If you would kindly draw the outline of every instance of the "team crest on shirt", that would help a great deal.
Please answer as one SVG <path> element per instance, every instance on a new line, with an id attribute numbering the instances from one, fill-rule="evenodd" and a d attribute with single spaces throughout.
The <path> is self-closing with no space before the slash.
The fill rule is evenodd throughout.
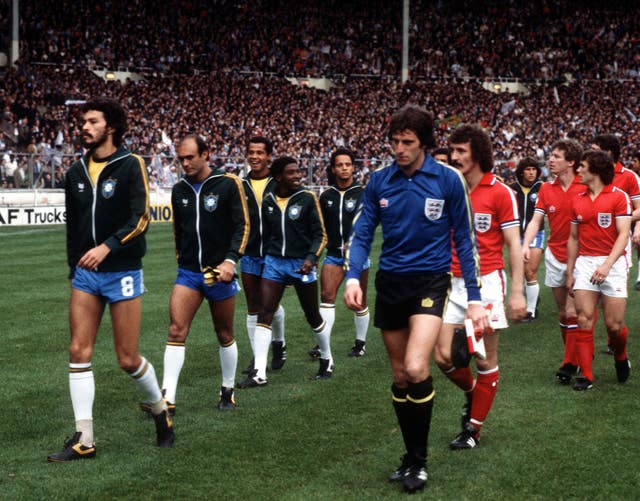
<path id="1" fill-rule="evenodd" d="M 295 204 L 290 207 L 289 206 L 288 212 L 289 218 L 293 220 L 297 220 L 300 216 L 301 212 L 301 206 L 297 204 Z"/>
<path id="2" fill-rule="evenodd" d="M 332 207 L 333 205 L 333 201 L 331 200 L 329 200 L 325 203 L 327 203 L 327 207 Z"/>
<path id="3" fill-rule="evenodd" d="M 107 199 L 111 198 L 115 191 L 117 180 L 112 178 L 107 178 L 102 184 L 101 192 L 103 197 Z"/>
<path id="4" fill-rule="evenodd" d="M 483 233 L 489 230 L 491 226 L 492 216 L 489 214 L 476 213 L 474 216 L 474 224 L 475 228 L 479 233 Z"/>
<path id="5" fill-rule="evenodd" d="M 531 193 L 529 197 L 530 200 L 535 203 L 537 201 L 538 197 L 538 193 Z"/>
<path id="6" fill-rule="evenodd" d="M 218 202 L 219 195 L 218 195 L 209 194 L 204 197 L 204 207 L 208 212 L 212 212 L 216 210 Z"/>
<path id="7" fill-rule="evenodd" d="M 598 225 L 603 228 L 608 228 L 612 223 L 612 214 L 610 213 L 598 213 Z"/>
<path id="8" fill-rule="evenodd" d="M 353 212 L 356 206 L 356 200 L 351 198 L 345 201 L 345 208 L 347 212 Z"/>
<path id="9" fill-rule="evenodd" d="M 79 192 L 82 193 L 83 193 L 85 188 L 85 184 L 83 183 L 78 183 L 77 187 Z"/>
<path id="10" fill-rule="evenodd" d="M 437 220 L 441 218 L 444 206 L 444 200 L 440 199 L 436 199 L 426 198 L 424 208 L 426 217 L 430 220 L 433 221 Z"/>
<path id="11" fill-rule="evenodd" d="M 188 205 L 188 200 L 187 198 L 183 198 L 182 200 L 181 198 L 181 202 L 183 206 L 183 207 L 187 207 Z"/>
<path id="12" fill-rule="evenodd" d="M 379 200 L 379 207 L 382 209 L 387 208 L 389 204 L 389 201 L 385 198 L 383 198 Z"/>

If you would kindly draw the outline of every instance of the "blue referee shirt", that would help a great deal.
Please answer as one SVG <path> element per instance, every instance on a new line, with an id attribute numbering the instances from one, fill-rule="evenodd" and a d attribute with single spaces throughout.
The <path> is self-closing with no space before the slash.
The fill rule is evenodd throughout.
<path id="1" fill-rule="evenodd" d="M 436 161 L 427 154 L 423 166 L 409 177 L 394 163 L 373 173 L 365 189 L 360 212 L 355 221 L 347 258 L 348 268 L 346 278 L 359 278 L 370 251 L 376 227 L 381 223 L 383 236 L 379 268 L 389 272 L 400 274 L 439 273 L 451 271 L 451 236 L 453 238 L 460 261 L 469 301 L 481 301 L 479 260 L 472 220 L 472 212 L 466 183 L 458 170 Z"/>

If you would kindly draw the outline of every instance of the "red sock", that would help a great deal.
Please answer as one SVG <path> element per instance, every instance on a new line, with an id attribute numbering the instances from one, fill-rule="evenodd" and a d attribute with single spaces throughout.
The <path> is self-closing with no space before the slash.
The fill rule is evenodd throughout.
<path id="1" fill-rule="evenodd" d="M 499 377 L 499 370 L 497 366 L 496 368 L 487 372 L 478 372 L 476 383 L 475 387 L 473 391 L 470 423 L 479 430 L 482 426 L 484 421 L 490 410 L 497 392 Z"/>
<path id="2" fill-rule="evenodd" d="M 592 381 L 593 381 L 593 377 L 592 366 L 594 349 L 593 346 L 593 337 L 594 339 L 593 331 L 589 329 L 576 329 L 576 348 L 577 360 L 578 360 L 582 375 Z"/>
<path id="3" fill-rule="evenodd" d="M 576 332 L 576 328 L 571 330 L 567 330 L 566 336 L 566 340 L 563 360 L 562 365 L 567 364 L 567 363 L 575 366 L 579 365 L 576 354 L 576 341 L 577 337 Z"/>
<path id="4" fill-rule="evenodd" d="M 575 366 L 579 366 L 579 363 L 577 359 L 576 348 L 576 338 L 575 334 L 578 327 L 577 322 L 577 317 L 570 317 L 566 319 L 566 330 L 567 340 L 565 343 L 565 351 L 563 363 L 567 362 Z"/>
<path id="5" fill-rule="evenodd" d="M 469 367 L 462 368 L 458 368 L 452 367 L 452 368 L 443 372 L 448 379 L 465 392 L 468 392 L 472 390 L 474 385 L 474 381 L 473 376 Z"/>
<path id="6" fill-rule="evenodd" d="M 566 346 L 566 335 L 567 329 L 565 324 L 560 323 L 560 329 L 563 342 L 563 345 Z"/>
<path id="7" fill-rule="evenodd" d="M 613 331 L 607 330 L 609 338 L 614 354 L 615 360 L 619 361 L 623 361 L 627 359 L 627 348 L 628 330 L 627 326 L 623 326 L 623 327 L 617 334 Z"/>

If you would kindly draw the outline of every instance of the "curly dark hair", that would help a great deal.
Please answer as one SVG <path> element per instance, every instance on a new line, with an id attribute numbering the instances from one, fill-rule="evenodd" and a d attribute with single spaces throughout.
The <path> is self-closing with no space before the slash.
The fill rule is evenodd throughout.
<path id="1" fill-rule="evenodd" d="M 420 146 L 424 148 L 432 148 L 436 146 L 433 128 L 434 121 L 432 114 L 422 107 L 414 104 L 407 104 L 395 112 L 390 119 L 388 136 L 390 140 L 394 134 L 408 130 L 414 132 L 420 141 Z"/>
<path id="2" fill-rule="evenodd" d="M 113 129 L 112 141 L 115 146 L 120 146 L 124 135 L 127 130 L 127 116 L 122 106 L 117 100 L 103 96 L 90 99 L 81 106 L 81 110 L 83 114 L 91 110 L 95 111 L 99 111 L 103 113 L 107 126 Z"/>
<path id="3" fill-rule="evenodd" d="M 493 153 L 491 140 L 488 133 L 479 125 L 475 124 L 462 124 L 455 128 L 449 137 L 449 144 L 461 144 L 470 143 L 472 159 L 480 165 L 482 172 L 491 172 L 493 168 Z"/>

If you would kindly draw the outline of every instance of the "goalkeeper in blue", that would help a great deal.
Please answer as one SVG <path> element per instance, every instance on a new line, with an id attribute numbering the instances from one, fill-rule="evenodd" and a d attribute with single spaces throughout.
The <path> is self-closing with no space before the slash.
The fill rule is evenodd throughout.
<path id="1" fill-rule="evenodd" d="M 405 452 L 400 465 L 389 477 L 389 481 L 402 482 L 405 491 L 413 492 L 423 489 L 427 481 L 427 446 L 435 394 L 429 365 L 442 323 L 442 316 L 451 286 L 452 237 L 456 246 L 464 276 L 469 303 L 467 314 L 478 328 L 485 329 L 487 322 L 481 303 L 478 259 L 469 198 L 464 180 L 458 171 L 433 159 L 426 150 L 435 145 L 433 134 L 433 118 L 426 110 L 415 105 L 406 105 L 391 116 L 388 134 L 395 160 L 391 165 L 373 172 L 362 199 L 362 210 L 356 219 L 347 258 L 348 270 L 344 297 L 347 306 L 355 311 L 363 308 L 364 296 L 360 278 L 369 254 L 377 225 L 382 225 L 383 239 L 378 271 L 375 278 L 376 297 L 374 323 L 381 331 L 391 366 L 393 381 L 391 388 L 392 401 L 404 442 Z"/>

